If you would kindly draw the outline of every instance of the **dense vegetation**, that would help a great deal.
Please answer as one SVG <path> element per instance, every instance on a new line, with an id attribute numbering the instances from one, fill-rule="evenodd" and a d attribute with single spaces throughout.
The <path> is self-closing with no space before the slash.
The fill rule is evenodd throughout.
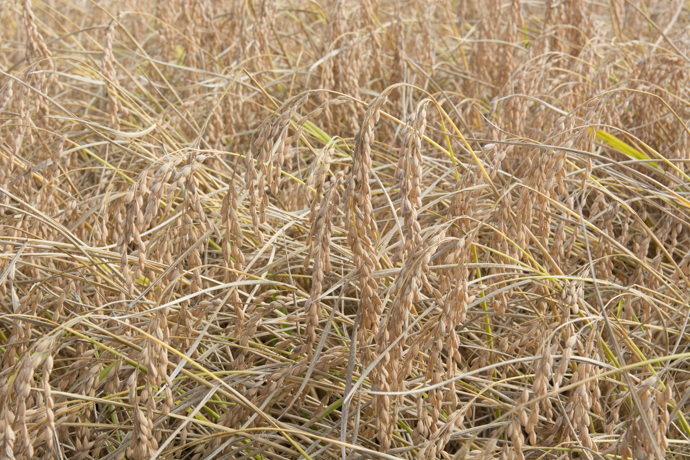
<path id="1" fill-rule="evenodd" d="M 123 1 L 4 0 L 0 10 L 0 459 L 325 459 L 394 458 L 447 459 L 681 458 L 688 455 L 690 271 L 690 89 L 690 10 L 683 0 L 536 1 L 510 0 L 219 0 Z"/>

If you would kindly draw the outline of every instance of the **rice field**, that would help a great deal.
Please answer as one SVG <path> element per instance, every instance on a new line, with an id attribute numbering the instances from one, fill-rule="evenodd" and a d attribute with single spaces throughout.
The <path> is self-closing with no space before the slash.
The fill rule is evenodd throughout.
<path id="1" fill-rule="evenodd" d="M 678 459 L 690 457 L 690 129 L 690 6 L 681 0 L 359 0 L 17 0 L 0 2 L 0 459 L 218 459 L 440 459 L 445 460 Z"/>

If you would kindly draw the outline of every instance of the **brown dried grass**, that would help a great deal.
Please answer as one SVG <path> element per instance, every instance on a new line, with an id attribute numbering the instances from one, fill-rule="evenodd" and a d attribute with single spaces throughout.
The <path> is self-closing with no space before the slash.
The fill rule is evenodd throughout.
<path id="1" fill-rule="evenodd" d="M 411 1 L 232 1 L 46 2 L 24 0 L 0 5 L 0 459 L 193 459 L 404 458 L 408 459 L 677 458 L 688 456 L 690 389 L 687 379 L 690 257 L 690 93 L 690 15 L 684 3 L 612 1 L 607 3 L 438 0 Z"/>

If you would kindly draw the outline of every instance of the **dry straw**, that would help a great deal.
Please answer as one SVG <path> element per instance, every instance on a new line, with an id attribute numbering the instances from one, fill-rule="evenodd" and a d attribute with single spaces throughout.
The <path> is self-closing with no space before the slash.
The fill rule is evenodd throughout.
<path id="1" fill-rule="evenodd" d="M 0 407 L 0 459 L 403 459 L 676 458 L 686 455 L 688 435 L 688 294 L 690 270 L 689 141 L 690 16 L 682 4 L 566 1 L 328 0 L 41 2 L 24 0 L 0 6 Z"/>

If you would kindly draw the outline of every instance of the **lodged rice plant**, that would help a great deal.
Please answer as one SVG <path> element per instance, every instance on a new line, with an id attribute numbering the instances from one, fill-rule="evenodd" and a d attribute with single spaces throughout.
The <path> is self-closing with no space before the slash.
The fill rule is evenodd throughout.
<path id="1" fill-rule="evenodd" d="M 416 459 L 471 460 L 684 458 L 690 454 L 690 279 L 690 11 L 683 1 L 326 0 L 3 1 L 0 9 L 0 459 L 306 459 Z"/>

